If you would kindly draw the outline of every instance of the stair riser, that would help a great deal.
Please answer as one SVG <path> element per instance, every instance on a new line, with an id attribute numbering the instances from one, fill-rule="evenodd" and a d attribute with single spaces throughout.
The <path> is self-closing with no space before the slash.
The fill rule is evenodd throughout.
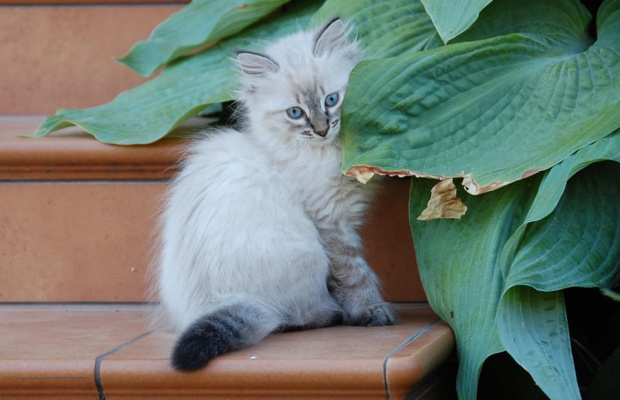
<path id="1" fill-rule="evenodd" d="M 117 182 L 7 182 L 0 184 L 0 274 L 0 302 L 140 302 L 146 300 L 146 282 L 147 270 L 156 241 L 155 227 L 163 196 L 168 185 L 167 181 Z M 391 301 L 426 301 L 417 274 L 407 217 L 408 185 L 406 181 L 390 181 L 376 203 L 369 221 L 363 232 L 369 262 L 381 277 L 386 298 Z"/>
<path id="2" fill-rule="evenodd" d="M 0 114 L 53 114 L 58 108 L 81 108 L 94 106 L 110 101 L 119 93 L 142 83 L 145 79 L 121 64 L 114 62 L 114 58 L 124 55 L 135 42 L 146 39 L 154 28 L 171 14 L 181 8 L 182 4 L 122 4 L 96 5 L 80 3 L 81 5 L 46 6 L 42 5 L 15 6 L 11 5 L 0 6 L 0 94 Z M 0 4 L 15 4 L 5 1 Z M 52 5 L 58 2 L 49 1 Z"/>

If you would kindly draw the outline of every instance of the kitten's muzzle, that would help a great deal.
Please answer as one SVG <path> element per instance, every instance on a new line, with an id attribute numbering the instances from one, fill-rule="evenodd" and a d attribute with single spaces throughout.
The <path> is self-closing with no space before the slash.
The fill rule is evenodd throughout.
<path id="1" fill-rule="evenodd" d="M 322 137 L 326 136 L 329 130 L 329 120 L 327 119 L 323 120 L 322 118 L 315 118 L 310 124 L 312 128 L 314 133 Z"/>

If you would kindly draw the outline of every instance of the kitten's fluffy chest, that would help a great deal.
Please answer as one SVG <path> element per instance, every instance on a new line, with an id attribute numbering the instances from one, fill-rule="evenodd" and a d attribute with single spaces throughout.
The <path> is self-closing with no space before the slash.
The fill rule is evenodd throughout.
<path id="1" fill-rule="evenodd" d="M 283 159 L 274 160 L 274 166 L 279 170 L 284 181 L 291 189 L 296 198 L 301 202 L 308 213 L 316 222 L 337 223 L 342 220 L 359 219 L 366 208 L 370 195 L 368 188 L 358 182 L 353 178 L 344 176 L 341 172 L 342 151 L 338 143 L 327 146 L 306 146 L 297 153 Z"/>

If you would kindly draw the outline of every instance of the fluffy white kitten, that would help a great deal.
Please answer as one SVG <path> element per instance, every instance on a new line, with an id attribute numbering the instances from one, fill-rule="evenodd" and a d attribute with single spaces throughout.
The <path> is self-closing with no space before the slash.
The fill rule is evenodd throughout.
<path id="1" fill-rule="evenodd" d="M 244 128 L 240 131 L 229 129 L 218 132 L 196 143 L 171 189 L 162 221 L 162 248 L 158 273 L 159 296 L 170 320 L 181 334 L 172 355 L 172 365 L 179 370 L 202 369 L 214 356 L 255 343 L 274 331 L 328 326 L 337 323 L 369 326 L 390 325 L 396 321 L 391 308 L 381 297 L 376 277 L 363 258 L 362 245 L 356 229 L 360 225 L 371 198 L 370 189 L 341 174 L 340 111 L 350 73 L 356 64 L 359 51 L 356 43 L 348 40 L 347 28 L 340 19 L 335 19 L 318 31 L 300 32 L 273 43 L 262 53 L 239 51 L 236 58 L 242 74 L 239 98 Z"/>

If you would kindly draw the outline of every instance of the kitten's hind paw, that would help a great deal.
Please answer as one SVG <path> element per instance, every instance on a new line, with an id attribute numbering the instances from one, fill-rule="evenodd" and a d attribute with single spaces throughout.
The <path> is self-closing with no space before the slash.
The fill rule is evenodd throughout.
<path id="1" fill-rule="evenodd" d="M 382 303 L 377 303 L 370 306 L 358 316 L 350 316 L 346 322 L 348 325 L 365 326 L 384 326 L 393 325 L 397 322 L 397 318 L 389 303 L 384 302 Z"/>

